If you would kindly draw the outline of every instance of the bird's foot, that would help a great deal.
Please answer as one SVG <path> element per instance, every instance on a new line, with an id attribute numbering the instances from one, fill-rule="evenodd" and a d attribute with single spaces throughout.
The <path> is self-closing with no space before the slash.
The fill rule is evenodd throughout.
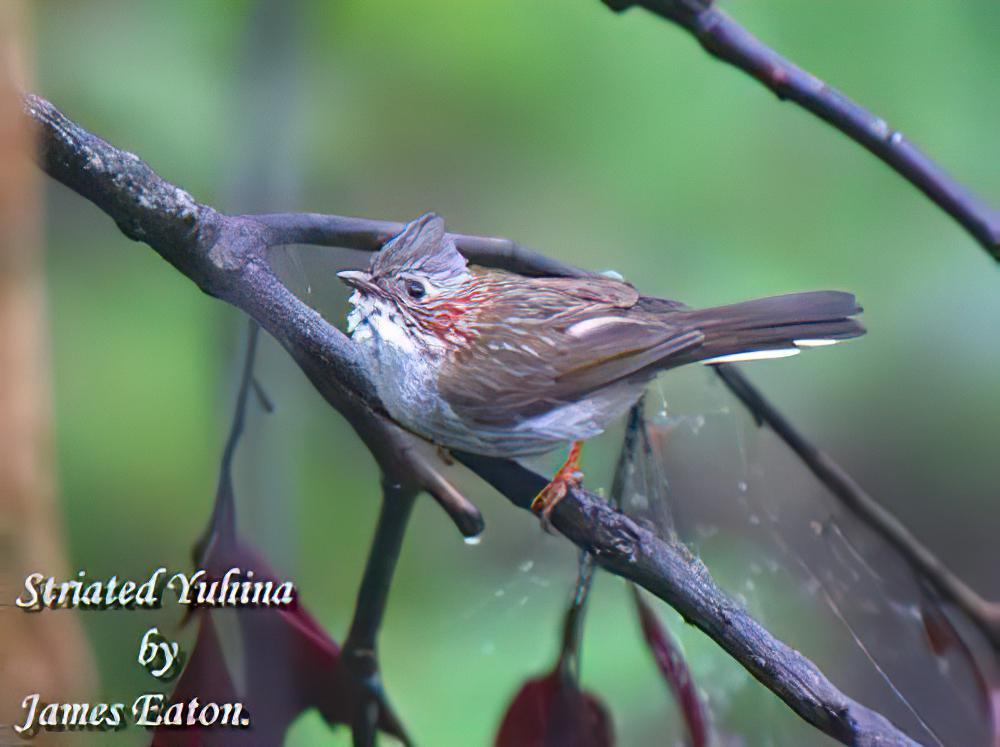
<path id="1" fill-rule="evenodd" d="M 532 501 L 531 510 L 539 516 L 542 528 L 551 533 L 552 529 L 550 518 L 551 513 L 556 506 L 566 495 L 571 487 L 577 487 L 582 483 L 583 475 L 580 466 L 580 455 L 582 447 L 582 442 L 574 441 L 571 447 L 568 457 L 552 479 Z"/>

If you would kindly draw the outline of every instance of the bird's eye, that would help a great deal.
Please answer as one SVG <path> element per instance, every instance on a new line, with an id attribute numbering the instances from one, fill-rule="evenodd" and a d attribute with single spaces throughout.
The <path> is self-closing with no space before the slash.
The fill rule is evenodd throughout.
<path id="1" fill-rule="evenodd" d="M 418 280 L 406 280 L 406 290 L 409 296 L 414 299 L 419 299 L 425 296 L 426 292 L 424 284 Z"/>

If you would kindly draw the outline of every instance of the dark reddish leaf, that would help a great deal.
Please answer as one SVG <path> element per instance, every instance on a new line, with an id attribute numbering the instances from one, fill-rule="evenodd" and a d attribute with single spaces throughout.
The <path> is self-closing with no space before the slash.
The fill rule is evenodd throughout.
<path id="1" fill-rule="evenodd" d="M 496 738 L 495 747 L 610 747 L 614 744 L 612 722 L 607 710 L 598 698 L 581 690 L 578 683 L 579 655 L 586 609 L 594 570 L 594 558 L 585 552 L 581 557 L 576 587 L 564 619 L 560 654 L 554 670 L 546 676 L 527 681 L 514 698 L 505 715 Z"/>
<path id="2" fill-rule="evenodd" d="M 170 702 L 197 698 L 202 702 L 244 702 L 252 722 L 250 729 L 214 728 L 206 731 L 193 728 L 158 728 L 152 744 L 156 747 L 212 747 L 280 745 L 289 726 L 303 711 L 316 707 L 329 724 L 351 724 L 365 695 L 357 681 L 341 664 L 340 648 L 297 600 L 292 605 L 279 607 L 255 606 L 234 609 L 243 644 L 244 687 L 234 687 L 212 619 L 213 611 L 200 610 L 199 635 Z M 254 580 L 277 580 L 277 576 L 257 552 L 233 538 L 217 537 L 209 551 L 204 566 L 210 578 L 220 578 L 231 568 L 254 572 Z M 409 743 L 401 724 L 381 697 L 377 724 L 381 730 Z"/>
<path id="3" fill-rule="evenodd" d="M 957 654 L 971 669 L 979 686 L 985 710 L 990 720 L 992 733 L 992 747 L 1000 747 L 1000 688 L 995 667 L 989 671 L 985 669 L 947 615 L 940 607 L 933 603 L 927 602 L 921 606 L 921 617 L 929 646 L 934 654 L 940 658 L 952 653 Z"/>
<path id="4" fill-rule="evenodd" d="M 692 747 L 704 747 L 709 744 L 710 724 L 705 707 L 698 693 L 687 664 L 668 631 L 663 627 L 655 613 L 644 600 L 638 590 L 633 586 L 634 596 L 644 637 L 664 678 L 674 694 L 687 727 Z"/>
<path id="5" fill-rule="evenodd" d="M 954 648 L 963 648 L 964 644 L 953 626 L 941 610 L 933 605 L 924 605 L 921 610 L 921 615 L 928 643 L 933 653 L 939 657 L 944 655 Z"/>
<path id="6" fill-rule="evenodd" d="M 594 696 L 580 690 L 576 683 L 561 674 L 558 665 L 552 673 L 542 678 L 529 680 L 515 696 L 505 715 L 495 742 L 495 747 L 610 747 L 614 744 L 611 718 L 603 704 Z"/>
<path id="7" fill-rule="evenodd" d="M 208 615 L 203 615 L 199 622 L 199 630 L 194 649 L 186 667 L 179 680 L 171 697 L 171 702 L 185 702 L 197 697 L 200 702 L 226 703 L 237 702 L 238 698 L 226 665 L 217 633 Z M 224 745 L 227 735 L 221 731 L 212 731 L 195 728 L 177 729 L 158 728 L 154 733 L 151 747 L 199 747 L 203 745 Z M 239 737 L 229 736 L 232 745 Z"/>
<path id="8" fill-rule="evenodd" d="M 304 711 L 316 707 L 329 724 L 352 724 L 372 700 L 378 706 L 372 725 L 399 738 L 406 746 L 411 743 L 373 676 L 368 677 L 363 688 L 360 678 L 347 670 L 339 647 L 294 597 L 290 604 L 232 608 L 239 625 L 243 647 L 242 669 L 246 681 L 234 685 L 212 618 L 215 609 L 188 610 L 186 620 L 197 613 L 201 615 L 199 635 L 170 702 L 181 702 L 196 697 L 203 703 L 241 702 L 251 717 L 250 729 L 224 728 L 203 729 L 158 727 L 153 742 L 156 747 L 230 747 L 262 747 L 282 744 L 289 725 Z M 211 582 L 223 579 L 231 568 L 240 575 L 232 581 L 252 581 L 278 583 L 277 575 L 256 551 L 237 538 L 232 472 L 232 460 L 243 431 L 249 390 L 256 385 L 258 396 L 263 394 L 253 379 L 253 363 L 260 328 L 252 321 L 237 404 L 222 460 L 215 504 L 207 531 L 195 546 L 195 558 Z"/>

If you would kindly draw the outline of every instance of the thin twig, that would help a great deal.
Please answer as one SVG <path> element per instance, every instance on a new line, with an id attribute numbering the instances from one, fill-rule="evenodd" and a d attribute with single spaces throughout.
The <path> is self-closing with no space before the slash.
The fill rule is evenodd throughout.
<path id="1" fill-rule="evenodd" d="M 991 207 L 964 187 L 884 120 L 853 101 L 815 76 L 786 59 L 764 44 L 708 0 L 603 0 L 612 10 L 621 11 L 633 6 L 640 6 L 682 27 L 692 34 L 709 54 L 746 72 L 777 95 L 779 99 L 792 101 L 823 120 L 867 149 L 917 188 L 962 226 L 996 260 L 1000 261 L 1000 211 Z"/>
<path id="2" fill-rule="evenodd" d="M 108 213 L 128 236 L 145 242 L 206 292 L 243 310 L 281 343 L 325 399 L 347 419 L 375 457 L 388 481 L 413 488 L 416 471 L 410 464 L 414 450 L 399 449 L 405 438 L 416 439 L 388 420 L 364 366 L 350 340 L 284 287 L 267 261 L 269 228 L 251 218 L 226 216 L 193 200 L 189 194 L 162 179 L 137 157 L 117 149 L 64 117 L 51 103 L 37 96 L 26 96 L 24 109 L 34 125 L 40 148 L 37 158 L 43 170 Z M 882 716 L 845 696 L 806 658 L 779 641 L 720 590 L 706 570 L 680 546 L 664 542 L 585 491 L 577 491 L 561 501 L 553 512 L 553 524 L 579 548 L 592 552 L 603 567 L 639 584 L 668 603 L 704 631 L 805 720 L 844 743 L 854 745 L 913 745 L 913 741 Z M 511 461 L 465 455 L 468 464 L 516 505 L 526 509 L 548 480 Z"/>
<path id="3" fill-rule="evenodd" d="M 685 723 L 693 747 L 715 743 L 711 722 L 706 708 L 693 681 L 685 659 L 670 635 L 660 624 L 653 610 L 644 600 L 637 586 L 630 583 L 634 601 L 644 637 L 662 674 L 667 681 Z M 610 505 L 621 511 L 626 502 L 626 490 L 635 488 L 630 483 L 630 475 L 639 470 L 638 458 L 649 446 L 646 435 L 645 394 L 632 407 L 628 414 L 621 448 L 615 466 L 609 498 Z M 649 495 L 647 499 L 659 501 L 662 497 Z M 650 527 L 655 531 L 661 530 L 662 526 Z"/>
<path id="4" fill-rule="evenodd" d="M 620 449 L 613 474 L 609 499 L 610 504 L 619 511 L 623 510 L 625 499 L 624 495 L 628 482 L 630 470 L 635 469 L 635 460 L 637 443 L 641 438 L 641 430 L 645 425 L 643 416 L 646 399 L 645 392 L 636 403 L 632 405 L 627 416 L 621 449 Z"/>
<path id="5" fill-rule="evenodd" d="M 376 638 L 388 597 L 390 583 L 398 561 L 407 524 L 411 515 L 416 493 L 408 487 L 385 484 L 383 488 L 383 498 L 379 517 L 361 585 L 358 594 L 354 617 L 344 645 L 346 649 L 374 651 L 376 645 Z"/>
<path id="6" fill-rule="evenodd" d="M 404 223 L 362 218 L 309 213 L 281 213 L 241 216 L 268 227 L 268 242 L 273 245 L 304 244 L 331 246 L 368 251 L 377 251 L 383 244 L 402 230 Z M 449 233 L 457 248 L 473 262 L 533 276 L 557 275 L 583 277 L 592 273 L 549 258 L 506 238 Z"/>
<path id="7" fill-rule="evenodd" d="M 560 676 L 575 685 L 579 683 L 580 661 L 584 623 L 590 594 L 593 586 L 595 563 L 593 556 L 585 550 L 581 550 L 579 555 L 578 574 L 573 596 L 565 614 L 561 652 L 558 661 Z"/>
<path id="8" fill-rule="evenodd" d="M 357 747 L 368 747 L 375 744 L 380 716 L 392 723 L 405 745 L 413 742 L 392 708 L 381 682 L 377 654 L 377 638 L 408 521 L 416 498 L 416 489 L 397 485 L 384 485 L 382 507 L 363 577 L 359 587 L 353 619 L 341 652 L 341 660 L 360 695 L 357 712 L 351 724 L 354 742 Z M 251 391 L 255 390 L 254 367 L 260 327 L 252 318 L 248 323 L 247 345 L 233 417 L 221 461 L 218 491 L 211 521 L 205 535 L 196 543 L 195 564 L 201 564 L 212 542 L 235 541 L 236 523 L 233 482 L 233 464 L 236 451 L 245 429 L 246 411 Z"/>
<path id="9" fill-rule="evenodd" d="M 204 560 L 213 542 L 220 540 L 233 541 L 236 534 L 235 494 L 233 484 L 233 464 L 236 450 L 244 431 L 249 394 L 253 388 L 255 360 L 260 326 L 252 319 L 248 319 L 247 343 L 233 416 L 221 459 L 219 478 L 215 500 L 209 524 L 204 533 L 195 543 L 193 553 L 195 566 L 199 566 Z"/>
<path id="10" fill-rule="evenodd" d="M 591 552 L 601 567 L 637 584 L 671 605 L 690 623 L 703 631 L 807 722 L 847 745 L 910 745 L 917 744 L 881 715 L 842 694 L 809 659 L 777 639 L 724 592 L 712 578 L 707 568 L 680 542 L 666 541 L 611 507 L 598 496 L 576 488 L 558 503 L 552 514 L 553 525 L 576 545 Z M 522 465 L 505 460 L 458 452 L 454 455 L 518 507 L 529 509 L 534 497 L 549 480 Z"/>
<path id="11" fill-rule="evenodd" d="M 216 506 L 219 523 L 214 525 L 216 529 L 230 535 L 235 534 L 235 507 L 233 501 L 234 494 L 232 477 L 235 452 L 245 428 L 247 406 L 252 385 L 255 360 L 259 334 L 259 326 L 256 321 L 249 319 L 247 325 L 247 344 L 233 418 L 221 460 L 219 493 L 220 498 Z"/>
<path id="12" fill-rule="evenodd" d="M 816 477 L 850 510 L 860 517 L 864 523 L 876 531 L 894 547 L 918 575 L 928 581 L 940 595 L 960 608 L 982 632 L 996 649 L 1000 649 L 1000 604 L 987 601 L 959 578 L 897 519 L 860 486 L 843 468 L 809 440 L 752 385 L 745 375 L 732 365 L 716 365 L 716 373 L 758 421 L 767 425 L 789 446 Z"/>
<path id="13" fill-rule="evenodd" d="M 374 744 L 381 704 L 386 703 L 386 694 L 382 687 L 377 656 L 377 637 L 385 611 L 390 587 L 416 497 L 416 490 L 398 485 L 384 484 L 381 510 L 356 602 L 353 619 L 342 652 L 342 659 L 361 687 L 363 693 L 356 717 L 352 725 L 355 746 Z M 406 736 L 405 743 L 411 742 Z"/>

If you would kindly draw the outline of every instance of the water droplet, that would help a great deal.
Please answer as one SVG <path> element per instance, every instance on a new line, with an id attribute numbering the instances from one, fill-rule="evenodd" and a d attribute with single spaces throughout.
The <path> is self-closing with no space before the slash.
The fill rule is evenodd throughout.
<path id="1" fill-rule="evenodd" d="M 476 546 L 480 544 L 482 540 L 482 535 L 476 535 L 465 537 L 463 541 L 467 545 L 472 546 Z"/>
<path id="2" fill-rule="evenodd" d="M 749 524 L 756 526 L 761 523 L 760 517 L 755 513 L 751 513 L 748 518 Z"/>
<path id="3" fill-rule="evenodd" d="M 746 481 L 741 480 L 737 484 L 738 490 L 745 493 L 748 489 L 748 485 Z"/>
<path id="4" fill-rule="evenodd" d="M 494 593 L 494 597 L 499 598 L 504 596 L 505 594 L 505 590 L 501 588 L 502 589 L 497 589 Z"/>
<path id="5" fill-rule="evenodd" d="M 706 421 L 705 417 L 700 414 L 694 418 L 693 417 L 691 428 L 694 435 L 699 435 L 700 432 L 705 425 Z"/>
<path id="6" fill-rule="evenodd" d="M 519 570 L 524 573 L 531 571 L 534 566 L 534 560 L 526 560 L 519 565 Z"/>

